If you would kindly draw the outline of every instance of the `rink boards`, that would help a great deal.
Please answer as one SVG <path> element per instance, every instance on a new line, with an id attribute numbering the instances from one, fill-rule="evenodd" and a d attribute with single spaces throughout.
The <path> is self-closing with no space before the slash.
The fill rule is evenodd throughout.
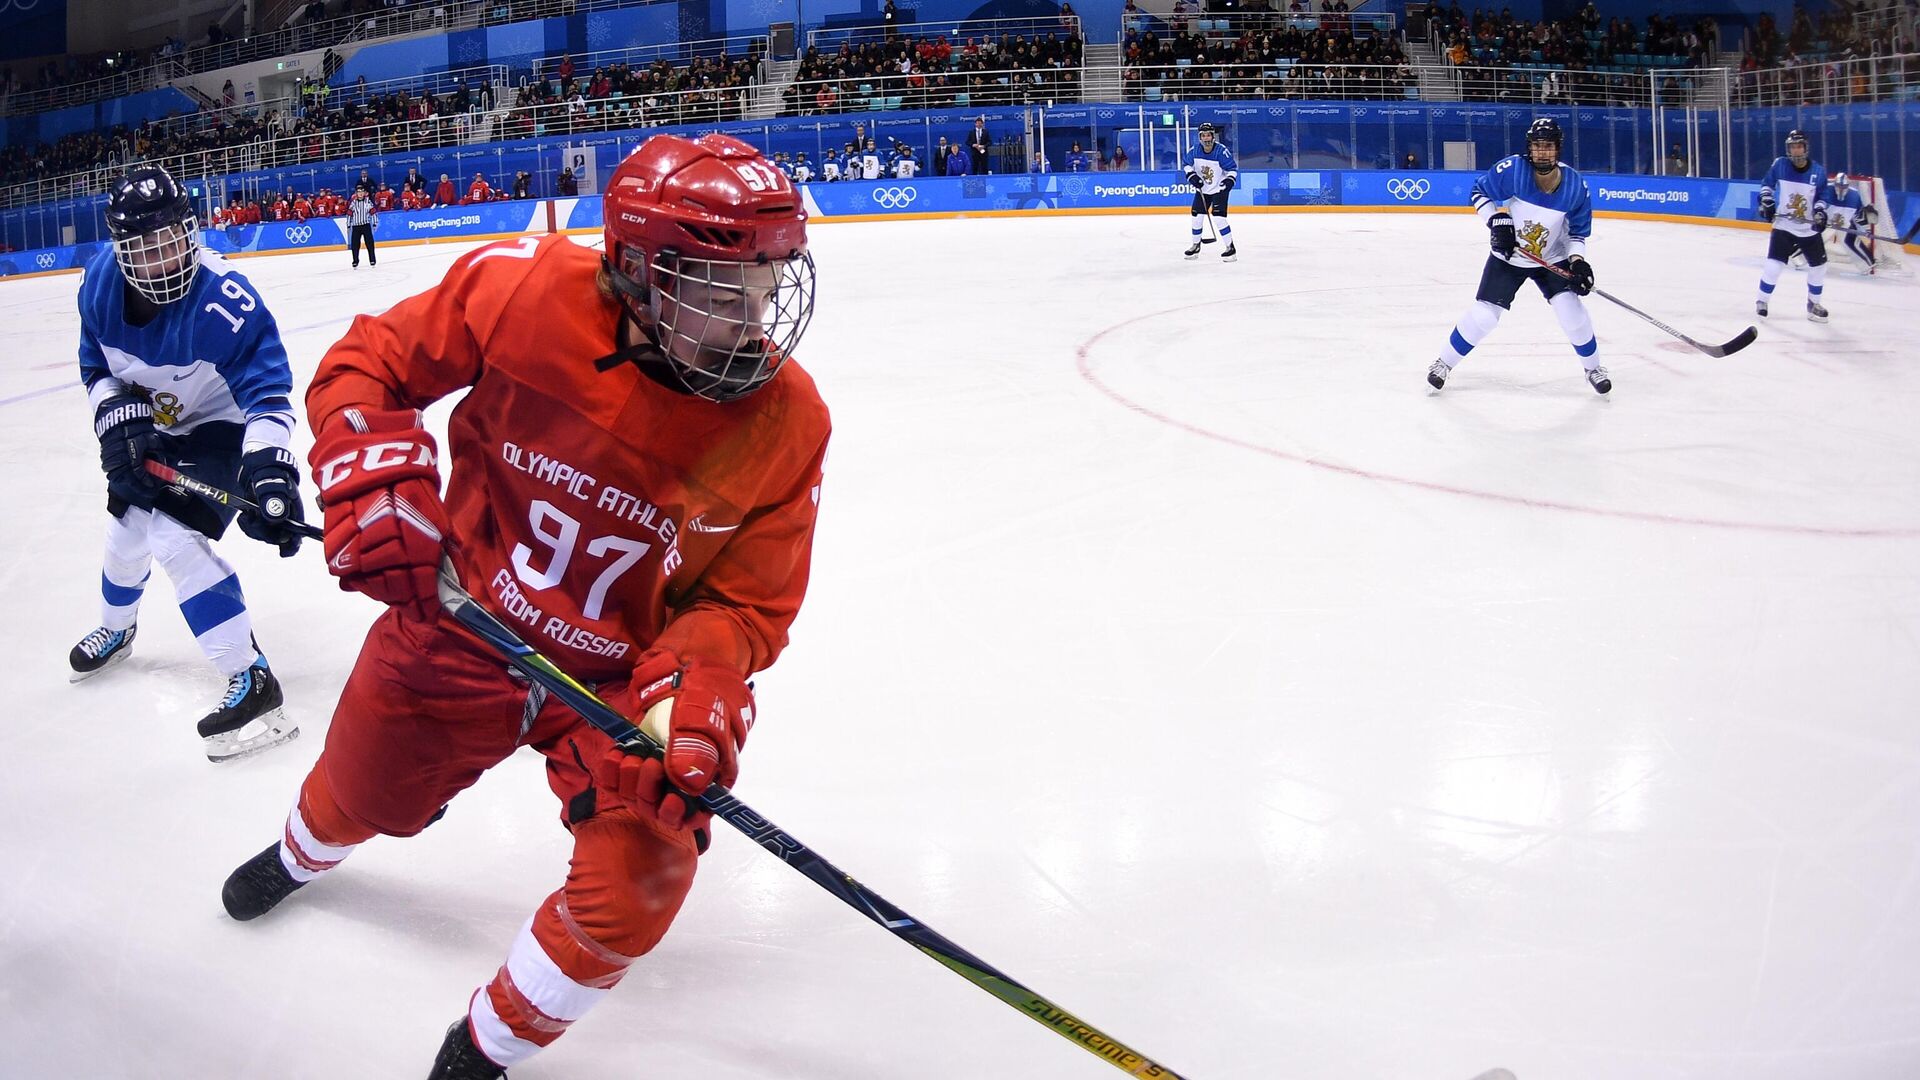
<path id="1" fill-rule="evenodd" d="M 1193 192 L 1176 172 L 1019 174 L 802 184 L 806 208 L 815 221 L 869 221 L 1009 215 L 1185 213 Z M 1247 212 L 1465 212 L 1478 171 L 1298 170 L 1245 170 L 1229 198 L 1233 210 Z M 379 214 L 374 235 L 381 246 L 526 235 L 530 233 L 599 231 L 603 224 L 599 196 L 528 200 Z M 1588 174 L 1587 179 L 1596 213 L 1761 228 L 1754 215 L 1758 182 Z M 230 256 L 346 248 L 345 218 L 203 229 L 207 248 Z M 0 254 L 0 277 L 63 272 L 82 266 L 99 247 L 95 242 Z"/>

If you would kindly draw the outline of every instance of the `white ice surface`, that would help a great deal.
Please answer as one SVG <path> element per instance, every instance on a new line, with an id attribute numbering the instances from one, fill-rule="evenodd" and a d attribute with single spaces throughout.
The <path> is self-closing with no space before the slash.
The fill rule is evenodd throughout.
<path id="1" fill-rule="evenodd" d="M 1915 282 L 1833 275 L 1824 327 L 1802 318 L 1803 276 L 1789 273 L 1755 347 L 1724 361 L 1698 356 L 1610 303 L 1589 301 L 1616 391 L 1601 400 L 1532 291 L 1437 396 L 1422 376 L 1478 280 L 1485 232 L 1468 216 L 1236 216 L 1240 263 L 1183 263 L 1184 216 L 817 226 L 820 313 L 800 352 L 836 415 L 812 586 L 789 652 L 764 678 L 740 795 L 906 910 L 1100 1028 L 1197 1080 L 1464 1080 L 1500 1065 L 1524 1080 L 1875 1080 L 1920 1074 L 1920 378 Z M 75 361 L 74 276 L 0 284 L 1 654 L 11 659 L 0 745 L 0 1078 L 414 1078 L 537 902 L 560 881 L 569 845 L 535 756 L 524 752 L 490 774 L 420 838 L 376 841 L 260 923 L 231 923 L 216 895 L 225 873 L 276 837 L 375 605 L 336 590 L 312 552 L 287 562 L 235 533 L 225 542 L 304 736 L 232 767 L 206 763 L 191 725 L 219 693 L 156 572 L 134 660 L 90 684 L 68 685 L 63 654 L 96 620 L 104 495 Z M 515 1078 L 1093 1079 L 1118 1073 L 892 938 L 724 827 L 675 929 L 600 1009 Z M 1601 285 L 1700 338 L 1725 339 L 1749 322 L 1764 237 L 1756 232 L 1603 220 L 1591 252 Z M 282 323 L 300 387 L 349 319 L 432 284 L 463 247 L 389 248 L 372 271 L 326 253 L 243 261 Z"/>

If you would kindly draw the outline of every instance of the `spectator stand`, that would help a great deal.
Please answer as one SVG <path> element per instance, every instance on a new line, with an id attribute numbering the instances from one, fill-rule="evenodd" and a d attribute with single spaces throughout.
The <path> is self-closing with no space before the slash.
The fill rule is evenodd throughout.
<path id="1" fill-rule="evenodd" d="M 576 58 L 564 54 L 540 58 L 516 88 L 512 111 L 500 121 L 510 136 L 521 137 L 740 119 L 757 89 L 769 42 L 764 34 L 706 39 L 588 53 Z M 571 63 L 571 77 L 561 77 Z"/>
<path id="2" fill-rule="evenodd" d="M 1324 93 L 1344 98 L 1392 99 L 1420 96 L 1393 15 L 1332 10 L 1319 15 L 1242 9 L 1236 15 L 1221 17 L 1177 12 L 1168 23 L 1168 33 L 1122 30 L 1122 100 L 1146 103 L 1202 97 L 1288 98 Z"/>
<path id="3" fill-rule="evenodd" d="M 110 54 L 101 60 L 108 69 L 121 68 L 119 71 L 41 87 L 32 87 L 22 82 L 16 87 L 13 79 L 0 79 L 0 115 L 26 115 L 122 97 L 164 87 L 189 73 L 179 57 L 152 51 L 135 59 L 132 54 Z"/>
<path id="4" fill-rule="evenodd" d="M 790 117 L 849 111 L 879 112 L 950 107 L 960 108 L 1079 100 L 1085 79 L 1085 42 L 1077 16 L 977 20 L 918 25 L 919 35 L 902 34 L 882 24 L 811 31 L 793 81 L 781 89 L 779 115 Z"/>

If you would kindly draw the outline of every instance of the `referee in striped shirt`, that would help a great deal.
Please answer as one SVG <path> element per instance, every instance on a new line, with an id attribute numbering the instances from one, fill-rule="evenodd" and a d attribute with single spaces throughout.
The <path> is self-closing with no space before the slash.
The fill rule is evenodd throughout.
<path id="1" fill-rule="evenodd" d="M 371 194 L 363 183 L 356 187 L 349 204 L 349 243 L 353 267 L 358 268 L 360 244 L 364 241 L 370 266 L 377 265 L 373 233 L 374 207 Z"/>

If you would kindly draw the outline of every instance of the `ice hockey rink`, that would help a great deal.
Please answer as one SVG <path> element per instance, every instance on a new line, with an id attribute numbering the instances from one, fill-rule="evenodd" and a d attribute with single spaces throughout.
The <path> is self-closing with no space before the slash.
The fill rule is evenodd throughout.
<path id="1" fill-rule="evenodd" d="M 1236 215 L 1240 262 L 1181 261 L 1187 219 L 1175 216 L 816 225 L 819 313 L 799 352 L 836 416 L 812 585 L 789 651 L 762 679 L 739 795 L 916 917 L 1114 1037 L 1196 1080 L 1466 1080 L 1498 1065 L 1527 1080 L 1876 1080 L 1920 1074 L 1920 355 L 1920 280 L 1831 275 L 1826 326 L 1803 318 L 1804 275 L 1790 271 L 1751 349 L 1711 360 L 1595 296 L 1589 302 L 1615 392 L 1598 397 L 1533 289 L 1438 395 L 1423 374 L 1478 282 L 1486 232 L 1468 215 Z M 70 687 L 64 653 L 96 622 L 104 489 L 75 362 L 74 276 L 0 283 L 3 651 L 11 662 L 0 748 L 0 1078 L 386 1078 L 424 1075 L 442 1034 L 564 871 L 569 845 L 536 756 L 523 750 L 414 840 L 377 839 L 259 923 L 230 922 L 217 897 L 227 871 L 276 838 L 376 604 L 336 590 L 316 551 L 285 561 L 233 531 L 225 542 L 303 734 L 294 744 L 227 767 L 206 762 L 192 724 L 220 693 L 163 585 L 151 590 L 131 662 Z M 1113 1069 L 907 947 L 723 826 L 675 929 L 601 1008 L 513 1076 L 530 1080 L 697 1076 L 713 1080 L 1099 1080 Z M 1723 341 L 1751 322 L 1763 233 L 1601 218 L 1590 254 L 1601 285 L 1699 339 Z M 349 320 L 430 285 L 466 246 L 388 247 L 371 271 L 334 252 L 242 261 L 282 325 L 300 387 Z"/>

